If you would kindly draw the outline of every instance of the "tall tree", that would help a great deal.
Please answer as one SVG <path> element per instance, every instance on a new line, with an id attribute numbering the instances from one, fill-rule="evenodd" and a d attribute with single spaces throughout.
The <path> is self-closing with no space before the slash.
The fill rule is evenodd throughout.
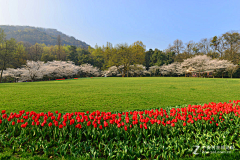
<path id="1" fill-rule="evenodd" d="M 35 43 L 35 45 L 32 45 L 30 48 L 30 54 L 29 52 L 30 56 L 30 60 L 31 59 L 35 61 L 39 61 L 41 59 L 43 51 L 43 45 L 44 45 L 46 44 L 41 44 Z"/>
<path id="2" fill-rule="evenodd" d="M 193 53 L 194 42 L 192 41 L 190 41 L 185 44 L 186 45 L 185 50 L 186 54 L 187 52 L 188 58 L 195 53 Z"/>
<path id="3" fill-rule="evenodd" d="M 16 42 L 15 39 L 11 38 L 10 40 L 6 40 L 4 36 L 1 37 L 4 37 L 4 40 L 1 40 L 2 43 L 0 45 L 0 62 L 1 72 L 0 81 L 1 83 L 2 79 L 3 70 L 5 70 L 8 65 L 9 65 L 12 60 L 13 59 L 16 46 Z"/>
<path id="4" fill-rule="evenodd" d="M 26 53 L 25 48 L 22 42 L 18 42 L 20 43 L 17 43 L 15 52 L 14 53 L 14 58 L 13 56 L 14 60 L 13 58 L 12 63 L 13 68 L 19 68 L 23 65 L 26 64 L 27 57 Z"/>
<path id="5" fill-rule="evenodd" d="M 164 52 L 157 49 L 155 49 L 153 54 L 152 55 L 150 61 L 151 59 L 150 64 L 152 66 L 161 66 L 166 63 L 167 58 L 165 53 Z"/>
<path id="6" fill-rule="evenodd" d="M 210 45 L 215 51 L 219 52 L 220 56 L 221 60 L 222 59 L 224 55 L 225 45 L 224 41 L 222 36 L 216 37 L 218 36 L 214 36 L 210 41 Z"/>
<path id="7" fill-rule="evenodd" d="M 200 53 L 207 55 L 211 50 L 210 47 L 210 40 L 206 38 L 202 39 L 199 43 L 199 47 Z"/>
<path id="8" fill-rule="evenodd" d="M 88 50 L 80 49 L 82 50 L 78 51 L 78 63 L 79 65 L 87 63 L 93 65 L 93 59 L 90 52 Z"/>
<path id="9" fill-rule="evenodd" d="M 91 54 L 93 58 L 93 62 L 94 66 L 95 66 L 101 69 L 107 69 L 105 68 L 104 67 L 104 56 L 102 47 L 101 47 L 96 44 L 95 47 L 96 48 L 92 48 L 89 46 L 88 50 Z"/>
<path id="10" fill-rule="evenodd" d="M 147 71 L 151 65 L 150 66 L 151 60 L 151 58 L 154 52 L 152 49 L 149 49 L 145 54 L 145 61 L 144 66 L 145 64 Z"/>
<path id="11" fill-rule="evenodd" d="M 184 48 L 183 42 L 181 40 L 177 39 L 173 42 L 173 46 L 172 47 L 175 53 L 180 54 L 181 52 Z"/>
<path id="12" fill-rule="evenodd" d="M 67 57 L 67 60 L 72 61 L 76 64 L 78 64 L 78 60 L 77 47 L 76 46 L 72 46 L 72 44 L 69 48 L 69 53 Z"/>
<path id="13" fill-rule="evenodd" d="M 62 49 L 61 48 L 62 42 L 61 37 L 62 36 L 58 35 L 57 40 L 57 44 L 58 48 L 57 55 L 58 60 L 61 60 L 61 55 Z"/>
<path id="14" fill-rule="evenodd" d="M 222 35 L 224 39 L 225 43 L 225 59 L 226 59 L 233 62 L 234 64 L 238 64 L 240 56 L 239 54 L 240 46 L 240 34 L 236 32 L 228 32 Z"/>
<path id="15" fill-rule="evenodd" d="M 128 44 L 117 44 L 113 49 L 112 44 L 109 43 L 108 42 L 106 47 L 104 47 L 104 51 L 105 65 L 109 67 L 114 66 L 116 66 L 123 77 L 127 74 L 128 77 L 128 73 L 130 65 L 135 64 L 141 64 L 144 62 L 145 56 L 145 45 L 140 41 L 136 41 L 138 42 L 134 42 L 132 45 L 128 46 Z M 120 68 L 121 65 L 121 70 Z"/>

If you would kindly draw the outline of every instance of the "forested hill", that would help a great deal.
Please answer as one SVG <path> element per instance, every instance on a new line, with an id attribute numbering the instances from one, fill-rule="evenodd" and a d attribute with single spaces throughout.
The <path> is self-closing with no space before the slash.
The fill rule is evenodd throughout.
<path id="1" fill-rule="evenodd" d="M 87 49 L 89 45 L 84 42 L 81 41 L 74 38 L 74 37 L 66 35 L 61 32 L 54 29 L 39 28 L 27 26 L 14 26 L 4 25 L 0 25 L 0 28 L 4 29 L 7 39 L 14 38 L 18 41 L 28 42 L 32 44 L 33 45 L 36 43 L 43 43 L 47 45 L 57 45 L 57 38 L 59 34 L 61 37 L 62 45 L 75 45 L 75 46 Z"/>

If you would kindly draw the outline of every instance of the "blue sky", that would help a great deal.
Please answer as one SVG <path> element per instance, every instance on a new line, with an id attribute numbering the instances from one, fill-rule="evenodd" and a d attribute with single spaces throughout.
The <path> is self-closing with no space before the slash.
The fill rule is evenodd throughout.
<path id="1" fill-rule="evenodd" d="M 96 43 L 101 46 L 109 42 L 113 44 L 125 43 L 131 44 L 136 41 L 140 40 L 145 44 L 147 49 L 151 48 L 153 49 L 157 48 L 162 50 L 167 48 L 168 44 L 172 44 L 174 40 L 179 39 L 185 43 L 191 40 L 197 42 L 204 38 L 210 38 L 216 35 L 220 35 L 228 31 L 240 31 L 240 0 L 161 0 L 75 0 L 0 0 L 0 25 L 23 25 L 56 29 L 68 35 L 76 38 L 85 42 L 94 47 Z"/>

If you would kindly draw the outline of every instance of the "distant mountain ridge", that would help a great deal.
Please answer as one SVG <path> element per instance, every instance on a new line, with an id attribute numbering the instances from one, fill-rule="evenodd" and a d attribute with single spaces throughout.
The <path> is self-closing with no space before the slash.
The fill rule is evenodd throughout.
<path id="1" fill-rule="evenodd" d="M 82 41 L 78 40 L 71 36 L 69 36 L 61 32 L 56 29 L 41 28 L 39 27 L 21 26 L 3 25 L 0 25 L 0 28 L 4 29 L 7 39 L 14 38 L 18 41 L 28 42 L 32 44 L 33 45 L 36 43 L 43 43 L 47 45 L 57 45 L 57 38 L 59 34 L 61 37 L 62 45 L 74 45 L 83 48 L 87 49 L 89 45 Z"/>

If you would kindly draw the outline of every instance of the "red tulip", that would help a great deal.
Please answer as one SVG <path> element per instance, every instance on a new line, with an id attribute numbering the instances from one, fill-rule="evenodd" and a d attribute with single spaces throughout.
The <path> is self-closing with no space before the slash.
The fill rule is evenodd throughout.
<path id="1" fill-rule="evenodd" d="M 91 124 L 91 122 L 89 120 L 87 123 L 87 126 L 90 126 Z"/>
<path id="2" fill-rule="evenodd" d="M 5 114 L 6 112 L 6 110 L 2 110 L 2 114 Z"/>
<path id="3" fill-rule="evenodd" d="M 127 126 L 125 124 L 124 130 L 127 131 Z"/>
<path id="4" fill-rule="evenodd" d="M 119 129 L 121 126 L 120 122 L 117 126 Z"/>
<path id="5" fill-rule="evenodd" d="M 51 121 L 48 125 L 50 128 L 52 125 Z"/>

